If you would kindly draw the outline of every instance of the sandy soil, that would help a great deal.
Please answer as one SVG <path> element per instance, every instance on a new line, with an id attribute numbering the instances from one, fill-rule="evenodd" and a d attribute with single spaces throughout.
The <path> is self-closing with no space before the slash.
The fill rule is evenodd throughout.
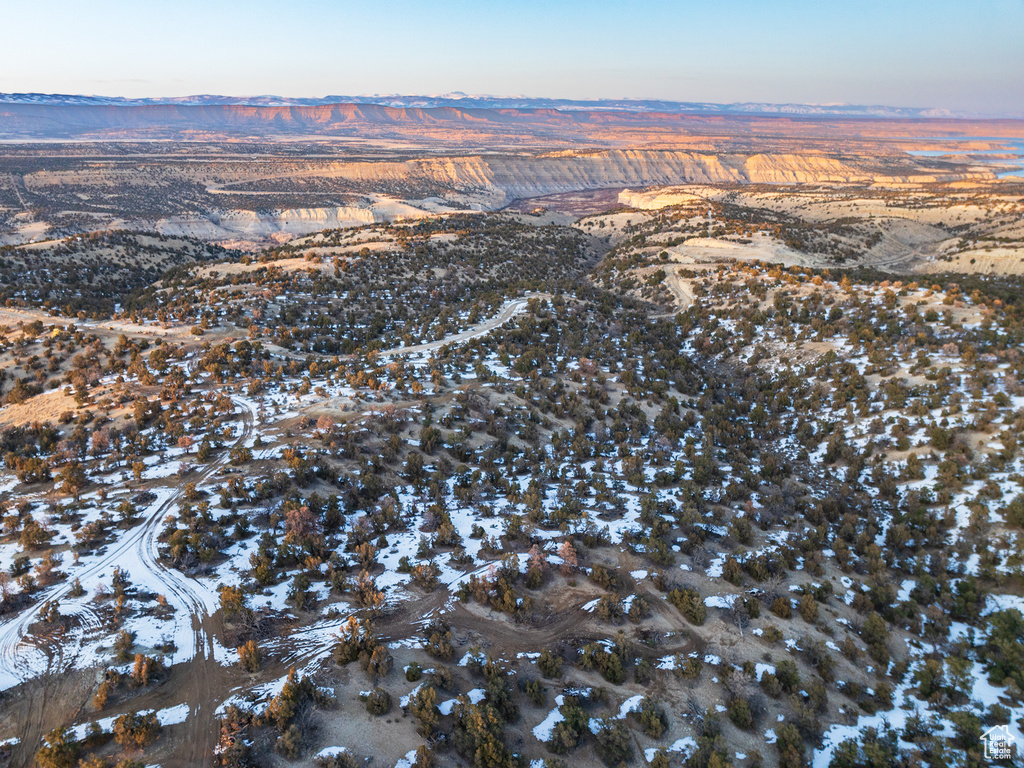
<path id="1" fill-rule="evenodd" d="M 75 411 L 77 404 L 74 398 L 64 394 L 62 388 L 40 394 L 23 403 L 6 406 L 0 409 L 0 427 L 23 426 L 36 422 L 57 422 L 62 414 Z"/>
<path id="2" fill-rule="evenodd" d="M 719 262 L 723 260 L 756 260 L 782 263 L 788 266 L 806 266 L 813 262 L 807 255 L 792 250 L 765 235 L 757 235 L 747 244 L 731 240 L 708 238 L 692 238 L 677 246 L 667 248 L 671 260 L 684 264 L 706 264 Z"/>
<path id="3" fill-rule="evenodd" d="M 1024 248 L 1008 247 L 993 247 L 964 251 L 952 257 L 952 261 L 940 260 L 931 261 L 917 267 L 915 271 L 928 274 L 947 272 L 1015 275 L 1024 274 Z"/>

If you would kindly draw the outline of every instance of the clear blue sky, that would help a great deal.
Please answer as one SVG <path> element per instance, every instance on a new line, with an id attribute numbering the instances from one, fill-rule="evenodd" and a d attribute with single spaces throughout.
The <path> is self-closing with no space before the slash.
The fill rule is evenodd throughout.
<path id="1" fill-rule="evenodd" d="M 3 48 L 0 91 L 85 93 L 131 96 L 167 96 L 197 94 L 318 96 L 338 94 L 463 92 L 577 98 L 660 98 L 695 101 L 843 102 L 938 107 L 1024 115 L 1024 0 L 729 0 L 622 2 L 607 0 L 461 0 L 358 2 L 343 0 L 208 0 L 0 0 Z"/>

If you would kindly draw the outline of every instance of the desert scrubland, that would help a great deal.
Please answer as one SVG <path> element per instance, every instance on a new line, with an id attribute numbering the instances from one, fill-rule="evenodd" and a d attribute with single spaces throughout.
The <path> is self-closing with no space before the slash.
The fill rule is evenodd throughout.
<path id="1" fill-rule="evenodd" d="M 0 555 L 0 762 L 13 766 L 684 766 L 737 766 L 982 765 L 982 732 L 1004 725 L 1024 744 L 1024 453 L 1024 283 L 1024 182 L 1009 174 L 1016 156 L 978 155 L 1024 133 L 1017 121 L 865 120 L 354 107 L 83 108 L 40 142 L 45 108 L 2 104 L 0 119 Z M 950 155 L 910 155 L 940 139 Z"/>

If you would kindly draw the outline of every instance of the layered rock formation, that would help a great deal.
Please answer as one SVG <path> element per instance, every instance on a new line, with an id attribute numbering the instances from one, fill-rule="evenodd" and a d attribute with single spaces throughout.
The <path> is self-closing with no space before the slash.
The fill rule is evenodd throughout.
<path id="1" fill-rule="evenodd" d="M 591 189 L 672 185 L 689 183 L 714 184 L 870 183 L 877 180 L 892 183 L 934 182 L 940 176 L 907 165 L 902 175 L 881 175 L 855 163 L 818 155 L 788 154 L 707 154 L 668 150 L 611 150 L 580 153 L 559 153 L 534 156 L 477 156 L 416 159 L 402 162 L 335 163 L 293 174 L 292 178 L 332 178 L 367 186 L 382 184 L 431 187 L 468 192 L 477 192 L 497 198 L 496 202 Z M 211 192 L 259 193 L 259 179 L 216 186 Z M 945 174 L 942 179 L 985 178 L 992 174 L 962 170 L 958 173 Z"/>

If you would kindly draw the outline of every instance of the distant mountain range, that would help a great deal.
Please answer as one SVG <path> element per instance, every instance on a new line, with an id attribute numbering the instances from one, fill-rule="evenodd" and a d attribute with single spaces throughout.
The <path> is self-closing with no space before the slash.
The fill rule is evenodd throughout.
<path id="1" fill-rule="evenodd" d="M 790 139 L 797 136 L 826 138 L 840 132 L 880 136 L 890 133 L 894 121 L 912 122 L 916 133 L 926 130 L 947 135 L 1002 135 L 1008 127 L 994 128 L 993 122 L 1014 123 L 1009 128 L 1015 136 L 1021 129 L 1017 121 L 969 120 L 942 111 L 837 105 L 703 104 L 641 100 L 581 101 L 460 95 L 351 97 L 329 96 L 322 99 L 236 98 L 213 96 L 134 100 L 122 98 L 36 94 L 0 95 L 0 139 L 18 141 L 59 140 L 270 140 L 276 137 L 332 137 L 360 141 L 407 142 L 465 148 L 493 147 L 576 148 L 583 146 L 621 146 L 639 143 L 671 144 L 689 136 L 771 137 Z"/>
<path id="2" fill-rule="evenodd" d="M 387 107 L 428 109 L 450 107 L 461 109 L 516 109 L 525 110 L 548 109 L 563 111 L 607 111 L 704 114 L 771 115 L 821 117 L 920 118 L 973 118 L 990 116 L 951 111 L 945 109 L 898 107 L 878 105 L 822 104 L 780 104 L 749 102 L 729 104 L 659 100 L 621 99 L 584 100 L 537 98 L 522 96 L 503 97 L 484 95 L 472 95 L 457 92 L 448 94 L 420 95 L 377 94 L 373 95 L 331 95 L 320 98 L 297 98 L 266 95 L 241 97 L 214 95 L 198 95 L 162 98 L 132 98 L 68 94 L 0 93 L 0 104 L 19 104 L 69 106 L 261 106 L 320 106 L 340 104 L 378 105 Z"/>

